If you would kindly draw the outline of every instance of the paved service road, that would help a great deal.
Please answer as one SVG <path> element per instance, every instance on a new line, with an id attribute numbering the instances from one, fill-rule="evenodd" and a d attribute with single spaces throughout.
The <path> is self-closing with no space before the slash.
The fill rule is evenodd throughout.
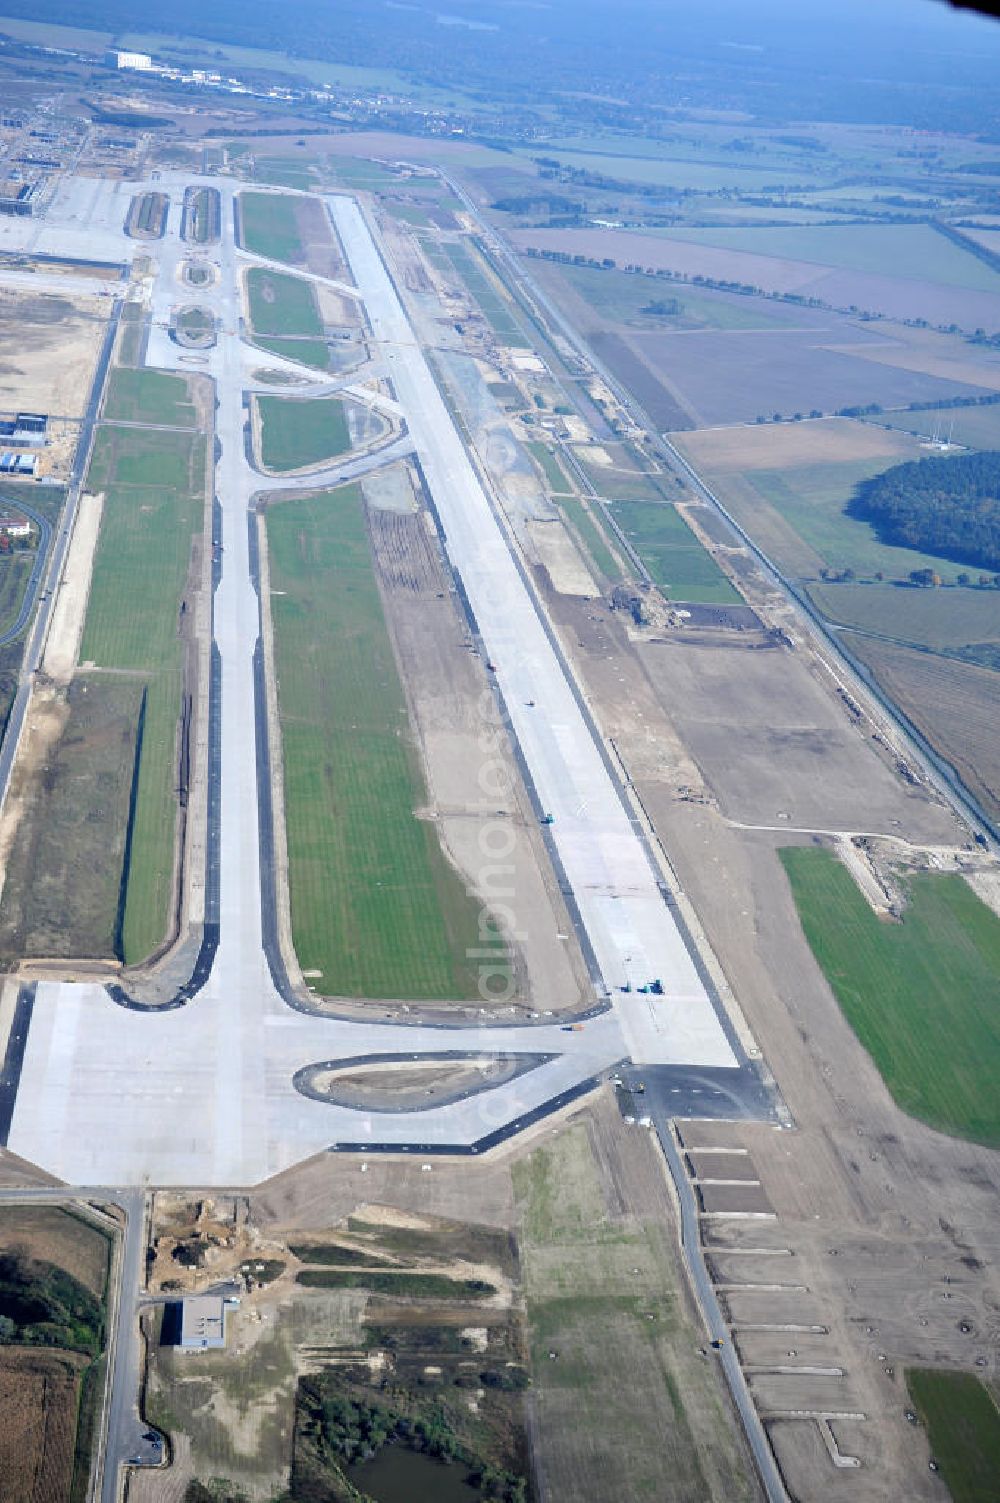
<path id="1" fill-rule="evenodd" d="M 761 1421 L 753 1402 L 727 1325 L 724 1319 L 704 1260 L 694 1192 L 684 1170 L 668 1120 L 658 1113 L 654 1119 L 654 1125 L 668 1164 L 680 1204 L 682 1249 L 695 1294 L 703 1315 L 710 1340 L 722 1342 L 719 1348 L 709 1348 L 714 1358 L 720 1362 L 769 1503 L 790 1503 Z"/>

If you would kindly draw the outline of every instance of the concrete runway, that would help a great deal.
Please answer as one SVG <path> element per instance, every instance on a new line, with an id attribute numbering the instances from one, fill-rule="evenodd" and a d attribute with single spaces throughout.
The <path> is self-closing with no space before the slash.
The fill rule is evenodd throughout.
<path id="1" fill-rule="evenodd" d="M 234 182 L 199 178 L 222 194 L 223 239 L 216 248 L 187 248 L 180 239 L 181 199 L 192 176 L 165 174 L 155 186 L 172 194 L 167 230 L 162 242 L 130 242 L 112 225 L 128 203 L 107 183 L 105 203 L 88 182 L 84 201 L 69 194 L 62 228 L 54 215 L 38 236 L 48 249 L 84 257 L 113 246 L 117 260 L 136 252 L 157 262 L 147 365 L 207 374 L 216 381 L 219 454 L 216 477 L 225 552 L 214 604 L 214 635 L 221 661 L 221 754 L 219 838 L 219 944 L 207 983 L 185 1006 L 157 1013 L 123 1008 L 99 985 L 39 983 L 7 1143 L 12 1150 L 73 1184 L 239 1186 L 253 1183 L 327 1147 L 477 1152 L 580 1091 L 621 1060 L 731 1072 L 734 1086 L 746 1072 L 660 891 L 654 869 L 522 578 L 499 521 L 443 402 L 369 228 L 353 199 L 328 201 L 369 319 L 377 363 L 388 373 L 447 540 L 448 551 L 488 649 L 539 807 L 554 815 L 549 832 L 583 923 L 609 1005 L 576 1032 L 557 1025 L 441 1028 L 382 1021 L 364 1022 L 322 1018 L 289 1008 L 276 987 L 264 952 L 253 659 L 260 631 L 246 520 L 255 492 L 278 487 L 255 471 L 246 456 L 244 394 L 257 367 L 278 364 L 243 342 L 238 267 L 253 260 L 232 243 Z M 465 1047 L 472 1053 L 548 1055 L 548 1060 L 489 1091 L 427 1111 L 368 1113 L 313 1100 L 294 1089 L 293 1075 L 311 1064 L 372 1054 L 452 1052 Z M 215 312 L 218 343 L 194 365 L 166 333 L 172 307 L 195 299 Z M 180 265 L 191 254 L 216 264 L 216 282 L 196 293 L 180 281 Z M 278 485 L 312 489 L 349 473 L 355 458 L 323 474 Z M 655 979 L 663 981 L 662 997 L 619 990 Z"/>

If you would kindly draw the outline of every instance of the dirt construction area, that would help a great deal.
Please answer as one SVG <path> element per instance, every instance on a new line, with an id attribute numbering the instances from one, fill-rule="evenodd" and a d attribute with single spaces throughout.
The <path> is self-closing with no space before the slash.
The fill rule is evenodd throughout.
<path id="1" fill-rule="evenodd" d="M 802 934 L 777 847 L 821 838 L 813 829 L 874 829 L 919 844 L 969 847 L 969 835 L 926 787 L 901 775 L 875 727 L 855 711 L 804 644 L 767 647 L 742 633 L 691 629 L 627 636 L 610 616 L 553 597 L 549 602 L 588 689 L 757 1039 L 790 1113 L 790 1130 L 716 1122 L 681 1122 L 678 1135 L 701 1210 L 702 1239 L 724 1314 L 792 1497 L 880 1503 L 888 1497 L 946 1501 L 946 1489 L 928 1466 L 927 1437 L 907 1420 L 906 1366 L 935 1363 L 992 1370 L 1000 1295 L 1000 1239 L 994 1214 L 1000 1171 L 996 1153 L 934 1133 L 899 1110 L 843 1017 Z M 752 603 L 772 621 L 765 591 Z"/>
<path id="2" fill-rule="evenodd" d="M 624 1124 L 609 1089 L 478 1163 L 400 1161 L 324 1155 L 242 1196 L 193 1201 L 181 1195 L 156 1195 L 151 1224 L 155 1250 L 149 1288 L 169 1297 L 232 1277 L 245 1289 L 227 1321 L 227 1351 L 190 1357 L 159 1345 L 155 1321 L 145 1416 L 171 1434 L 172 1467 L 136 1475 L 129 1484 L 128 1503 L 179 1503 L 190 1479 L 228 1478 L 262 1503 L 288 1484 L 297 1384 L 303 1376 L 344 1385 L 343 1392 L 394 1405 L 409 1392 L 437 1405 L 459 1428 L 471 1418 L 476 1441 L 517 1473 L 527 1468 L 529 1447 L 549 1498 L 604 1503 L 611 1497 L 655 1496 L 668 1466 L 677 1503 L 755 1503 L 759 1496 L 719 1374 L 707 1356 L 680 1268 L 673 1208 L 661 1156 L 649 1134 Z M 531 1373 L 532 1383 L 482 1384 L 481 1373 L 490 1368 Z M 646 1383 L 634 1385 L 636 1350 L 651 1354 Z"/>
<path id="3" fill-rule="evenodd" d="M 107 301 L 99 298 L 13 291 L 3 286 L 3 274 L 0 270 L 0 396 L 0 411 L 36 411 L 71 419 L 82 417 L 109 309 Z"/>

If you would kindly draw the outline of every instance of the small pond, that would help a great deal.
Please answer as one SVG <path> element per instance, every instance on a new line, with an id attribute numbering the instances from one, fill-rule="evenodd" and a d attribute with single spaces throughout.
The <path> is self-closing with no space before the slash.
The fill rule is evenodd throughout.
<path id="1" fill-rule="evenodd" d="M 447 1464 L 398 1444 L 386 1445 L 373 1459 L 346 1468 L 346 1473 L 351 1483 L 381 1503 L 482 1503 L 482 1492 L 465 1482 L 466 1468 L 460 1463 Z"/>

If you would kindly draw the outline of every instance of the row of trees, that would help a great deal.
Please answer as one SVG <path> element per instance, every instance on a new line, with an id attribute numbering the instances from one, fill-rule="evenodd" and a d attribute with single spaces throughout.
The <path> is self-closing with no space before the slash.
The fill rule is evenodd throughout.
<path id="1" fill-rule="evenodd" d="M 883 542 L 913 548 L 989 570 L 1000 570 L 1000 452 L 989 451 L 950 457 L 936 456 L 902 464 L 861 482 L 847 508 L 848 515 L 870 522 Z"/>

